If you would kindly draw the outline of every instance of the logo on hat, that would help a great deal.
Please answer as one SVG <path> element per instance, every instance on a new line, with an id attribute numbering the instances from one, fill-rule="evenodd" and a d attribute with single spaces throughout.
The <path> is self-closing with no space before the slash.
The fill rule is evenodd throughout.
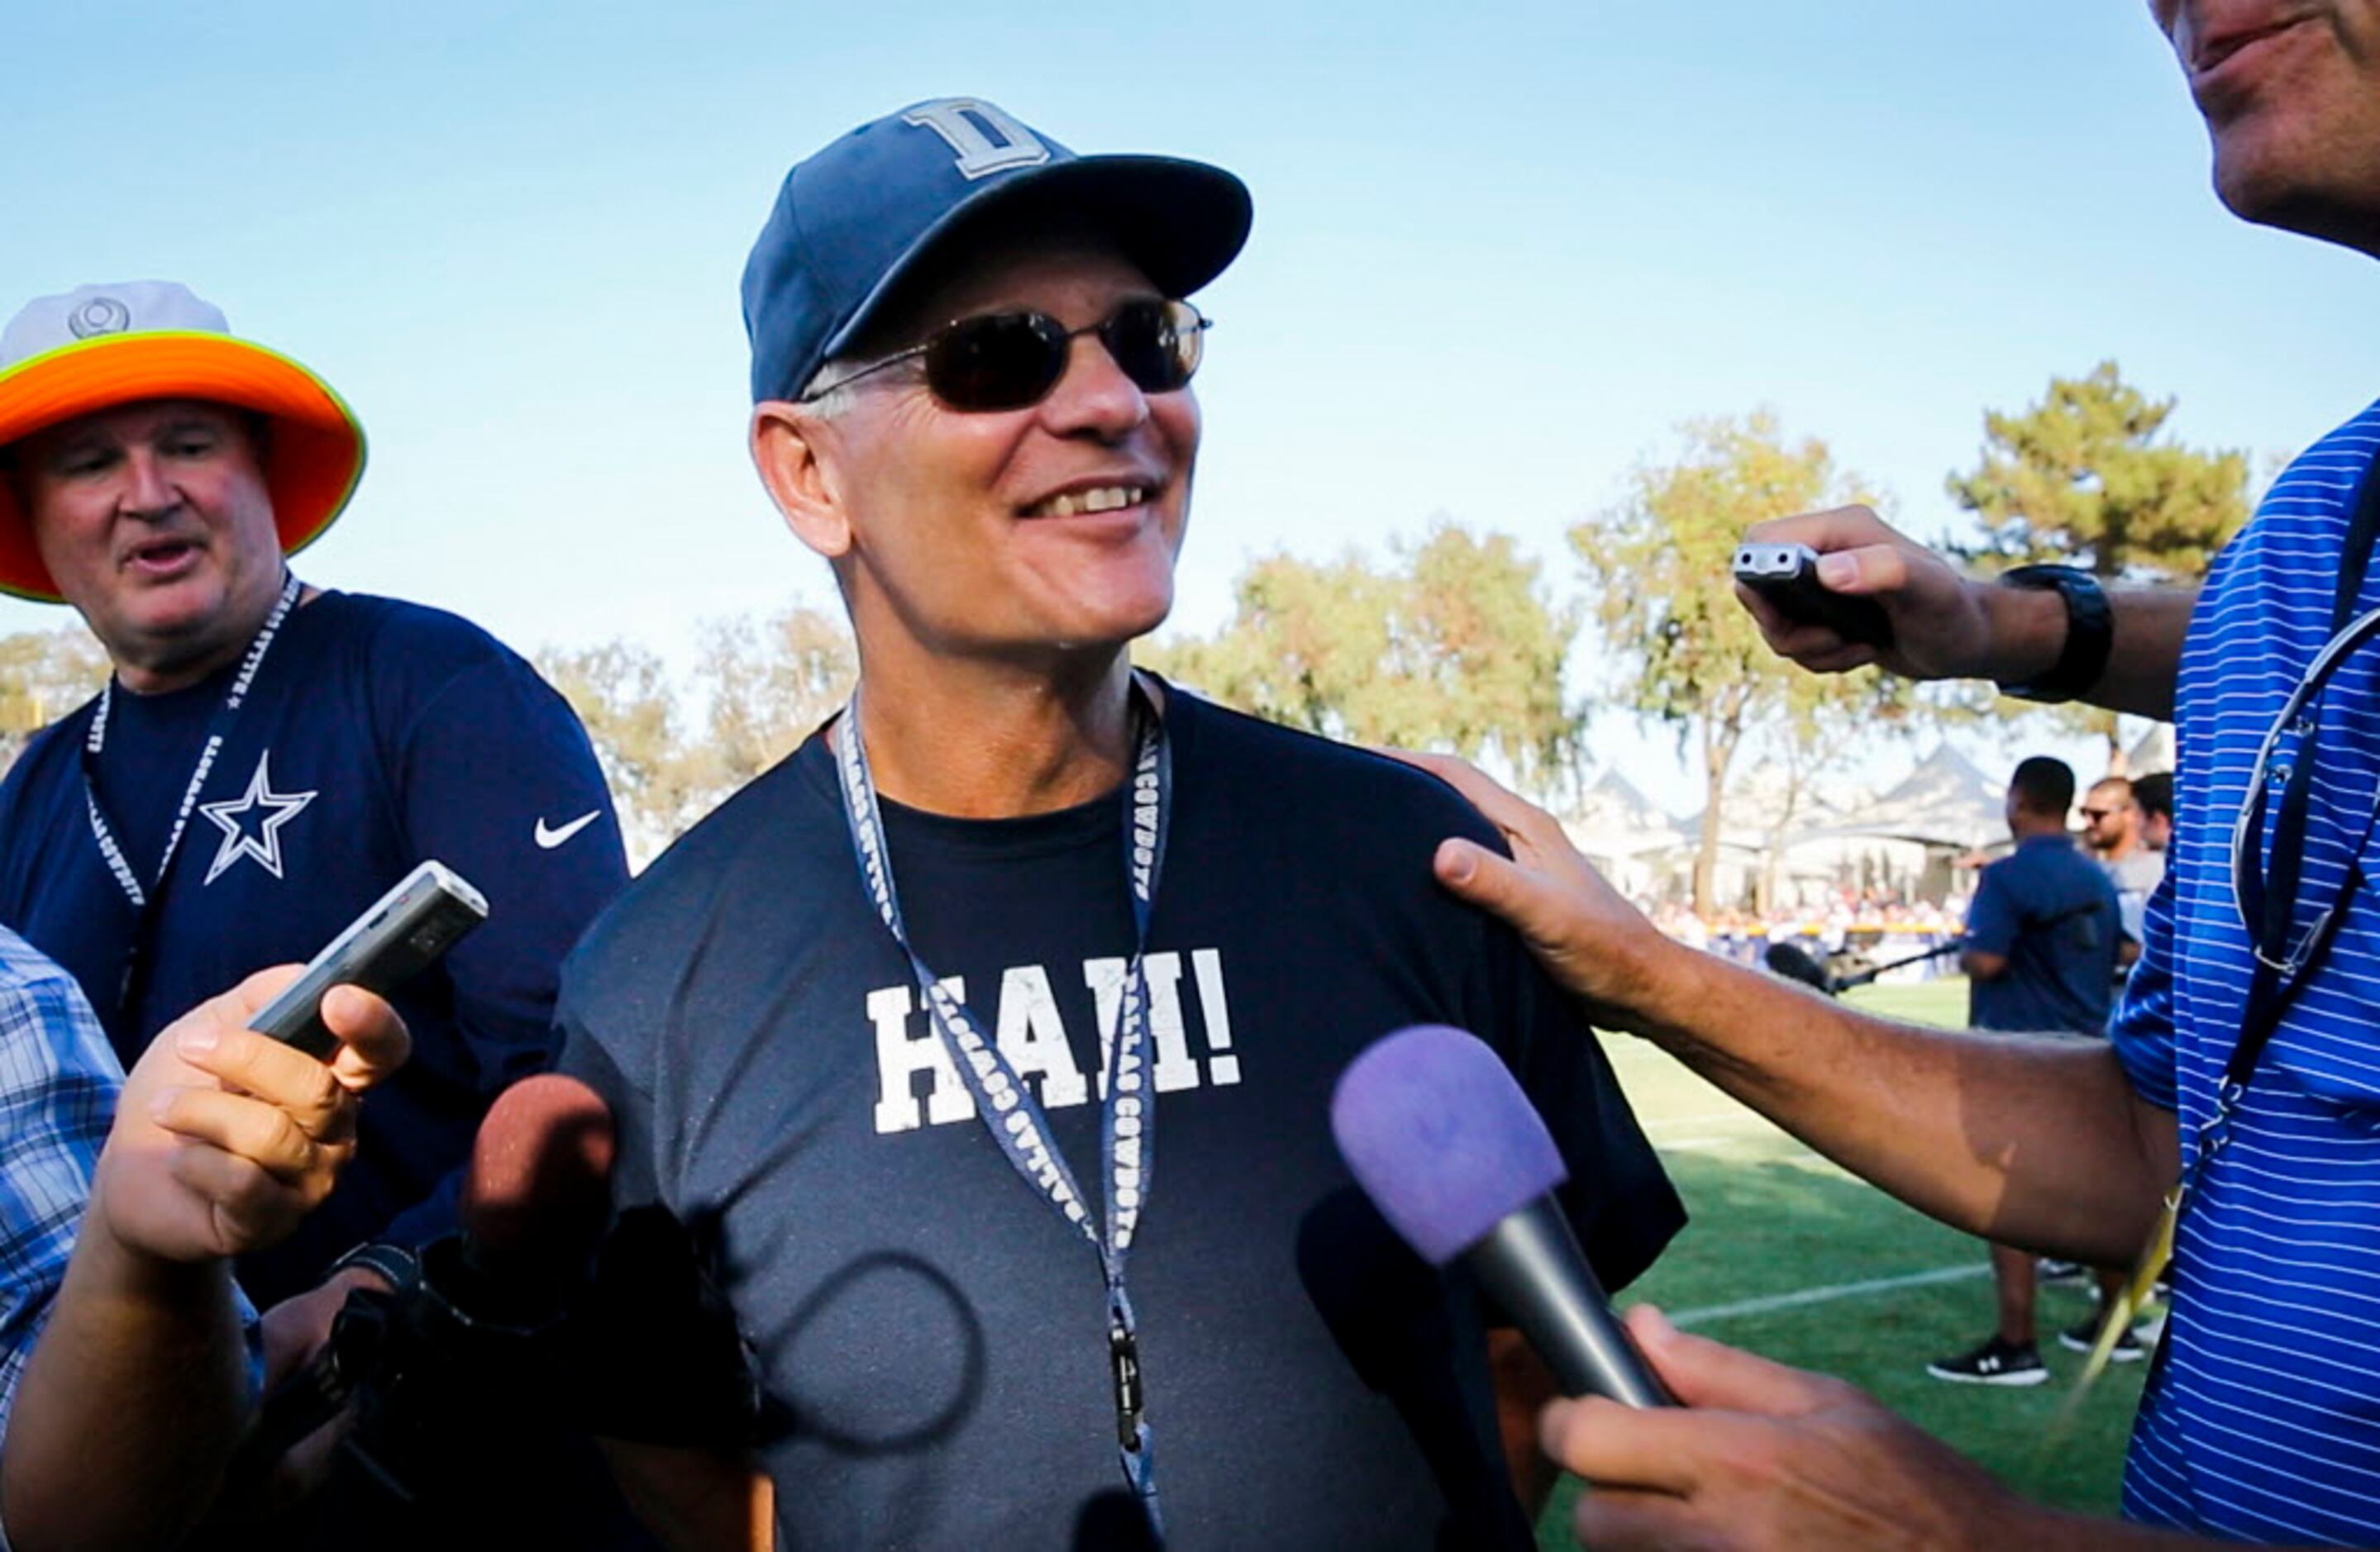
<path id="1" fill-rule="evenodd" d="M 924 103 L 902 115 L 905 124 L 932 129 L 957 153 L 956 171 L 970 181 L 1008 169 L 1042 164 L 1051 159 L 1048 147 L 1030 130 L 993 104 L 979 99 L 943 99 Z M 997 142 L 986 132 L 987 128 L 1002 137 Z"/>
<path id="2" fill-rule="evenodd" d="M 125 332 L 130 326 L 131 315 L 128 307 L 115 297 L 100 296 L 89 298 L 72 311 L 67 321 L 68 329 L 78 340 L 85 340 L 100 335 Z"/>

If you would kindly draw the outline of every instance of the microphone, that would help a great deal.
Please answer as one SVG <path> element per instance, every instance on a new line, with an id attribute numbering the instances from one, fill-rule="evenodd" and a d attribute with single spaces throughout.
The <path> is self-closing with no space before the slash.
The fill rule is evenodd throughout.
<path id="1" fill-rule="evenodd" d="M 1439 1267 L 1460 1256 L 1526 1337 L 1568 1396 L 1597 1394 L 1637 1408 L 1674 1404 L 1619 1325 L 1552 1192 L 1569 1177 L 1551 1136 L 1497 1054 L 1475 1037 L 1446 1025 L 1419 1025 L 1385 1037 L 1362 1052 L 1340 1078 L 1331 1103 L 1331 1130 L 1349 1169 L 1387 1221 L 1427 1263 Z"/>
<path id="2" fill-rule="evenodd" d="M 1831 996 L 1838 988 L 1829 971 L 1811 954 L 1792 943 L 1780 941 L 1769 944 L 1763 954 L 1767 969 L 1781 977 L 1805 985 Z"/>

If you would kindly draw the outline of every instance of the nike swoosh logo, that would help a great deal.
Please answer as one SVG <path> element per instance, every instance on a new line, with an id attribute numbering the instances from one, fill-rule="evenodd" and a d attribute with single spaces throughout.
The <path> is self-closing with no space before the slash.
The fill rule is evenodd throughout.
<path id="1" fill-rule="evenodd" d="M 551 850 L 562 845 L 596 819 L 601 812 L 598 809 L 589 812 L 556 829 L 550 828 L 540 816 L 535 826 L 535 842 L 540 848 Z"/>

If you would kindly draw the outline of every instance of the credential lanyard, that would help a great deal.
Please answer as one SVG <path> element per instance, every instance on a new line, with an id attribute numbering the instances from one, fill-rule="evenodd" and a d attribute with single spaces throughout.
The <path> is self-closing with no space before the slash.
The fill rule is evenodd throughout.
<path id="1" fill-rule="evenodd" d="M 1041 1108 L 975 1014 L 950 991 L 912 946 L 904 925 L 879 803 L 861 736 L 857 689 L 845 709 L 835 743 L 844 811 L 862 881 L 880 916 L 907 958 L 931 1021 L 988 1129 L 1013 1169 L 1079 1231 L 1099 1258 L 1107 1302 L 1109 1354 L 1120 1462 L 1160 1536 L 1162 1533 L 1133 1309 L 1126 1288 L 1126 1259 L 1149 1188 L 1155 1099 L 1147 1056 L 1148 1030 L 1144 957 L 1171 818 L 1172 770 L 1163 721 L 1136 675 L 1131 686 L 1135 756 L 1124 791 L 1126 883 L 1136 931 L 1134 951 L 1122 984 L 1102 1111 L 1101 1158 L 1106 1185 L 1103 1225 L 1096 1228 Z"/>
<path id="2" fill-rule="evenodd" d="M 276 603 L 249 646 L 225 699 L 212 718 L 152 880 L 145 886 L 128 857 L 98 797 L 98 762 L 105 743 L 113 705 L 114 676 L 103 688 L 80 758 L 90 826 L 96 844 L 113 877 L 138 915 L 118 990 L 118 1014 L 128 1014 L 139 992 L 138 980 L 166 880 L 200 793 L 274 638 L 298 597 L 302 587 L 293 574 L 286 574 Z"/>

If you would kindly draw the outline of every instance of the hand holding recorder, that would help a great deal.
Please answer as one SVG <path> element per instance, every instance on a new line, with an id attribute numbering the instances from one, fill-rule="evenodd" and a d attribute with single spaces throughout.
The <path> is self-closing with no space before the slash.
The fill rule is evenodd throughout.
<path id="1" fill-rule="evenodd" d="M 1869 507 L 1855 505 L 1767 521 L 1748 529 L 1739 549 L 1737 592 L 1773 649 L 1812 672 L 1840 673 L 1873 663 L 1911 678 L 2019 677 L 1996 660 L 2000 612 L 2041 601 L 1965 577 L 1944 559 L 1883 523 Z M 1776 552 L 1787 546 L 1811 552 L 1807 571 L 1789 569 L 1764 553 L 1769 564 L 1747 576 L 1741 559 L 1748 552 Z"/>

